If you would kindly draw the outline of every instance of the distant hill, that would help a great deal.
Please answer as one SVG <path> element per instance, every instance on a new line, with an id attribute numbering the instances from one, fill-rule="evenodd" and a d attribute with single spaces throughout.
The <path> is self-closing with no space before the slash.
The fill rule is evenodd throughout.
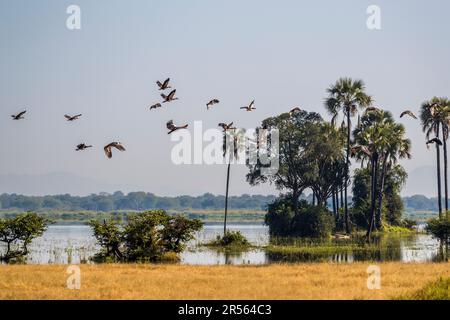
<path id="1" fill-rule="evenodd" d="M 429 197 L 436 196 L 437 192 L 436 175 L 436 168 L 432 166 L 423 166 L 408 172 L 408 178 L 405 186 L 402 191 L 402 195 L 406 196 L 419 195 L 423 195 Z"/>

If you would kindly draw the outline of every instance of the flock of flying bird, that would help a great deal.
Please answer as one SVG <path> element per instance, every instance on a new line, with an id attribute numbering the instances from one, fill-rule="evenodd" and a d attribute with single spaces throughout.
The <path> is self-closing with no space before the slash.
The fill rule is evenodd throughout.
<path id="1" fill-rule="evenodd" d="M 172 89 L 169 94 L 161 93 L 162 101 L 161 103 L 156 103 L 150 106 L 150 110 L 161 108 L 165 104 L 179 99 L 175 97 L 176 89 Z M 127 151 L 120 142 L 112 142 L 103 147 L 105 154 L 108 158 L 112 158 L 112 150 L 113 148 L 120 151 Z M 165 124 L 168 130 L 168 135 L 178 130 L 188 128 L 188 124 L 180 126 L 175 125 L 172 119 Z M 162 82 L 156 81 L 159 90 L 164 91 L 171 88 L 170 83 L 170 78 L 168 78 Z M 233 126 L 233 122 L 229 123 L 219 123 L 218 126 L 222 128 L 224 132 L 228 130 L 233 130 L 237 128 Z M 252 100 L 249 105 L 239 108 L 249 112 L 250 112 L 256 109 L 254 106 L 256 100 Z M 84 143 L 81 143 L 76 146 L 76 151 L 82 151 L 93 147 L 92 145 L 88 145 Z M 66 114 L 64 116 L 66 120 L 71 122 L 79 119 L 83 114 L 79 114 L 71 116 Z M 13 120 L 22 120 L 27 111 L 26 110 L 11 116 Z M 405 110 L 400 115 L 401 118 L 407 115 L 417 120 L 417 116 L 410 110 Z M 221 102 L 215 98 L 206 103 L 207 110 L 209 110 L 216 104 Z M 427 147 L 431 144 L 435 143 L 440 146 L 442 145 L 442 141 L 436 137 L 426 142 Z M 367 107 L 364 112 L 380 112 L 381 109 L 374 107 Z M 291 116 L 302 110 L 298 106 L 288 112 Z M 435 104 L 431 106 L 430 111 L 433 115 L 435 111 L 436 106 Z M 352 149 L 352 153 L 358 151 Z"/>
<path id="2" fill-rule="evenodd" d="M 167 94 L 161 92 L 162 101 L 161 103 L 157 103 L 150 106 L 150 110 L 160 108 L 164 105 L 161 104 L 168 103 L 179 99 L 175 97 L 176 89 L 174 89 Z M 119 142 L 112 142 L 103 147 L 105 154 L 108 158 L 112 158 L 112 148 L 116 149 L 120 151 L 126 151 L 123 145 Z M 178 126 L 172 121 L 174 120 L 169 120 L 166 124 L 168 131 L 168 135 L 178 130 L 187 128 L 189 124 Z M 156 81 L 157 86 L 160 91 L 164 91 L 171 88 L 170 83 L 170 78 L 167 78 L 164 82 Z M 76 146 L 76 151 L 82 151 L 93 147 L 92 145 L 88 145 L 85 143 L 81 143 Z M 218 126 L 222 127 L 224 131 L 229 130 L 236 129 L 233 125 L 233 123 L 227 124 L 220 122 Z M 25 118 L 24 116 L 27 112 L 26 110 L 11 116 L 13 120 L 20 120 Z M 79 114 L 71 116 L 67 114 L 63 116 L 67 119 L 66 120 L 71 122 L 79 119 L 83 114 Z M 206 104 L 207 110 L 211 109 L 213 105 L 218 104 L 220 101 L 217 99 L 212 99 Z M 247 111 L 252 111 L 256 109 L 254 106 L 255 101 L 253 100 L 249 105 L 241 108 Z"/>

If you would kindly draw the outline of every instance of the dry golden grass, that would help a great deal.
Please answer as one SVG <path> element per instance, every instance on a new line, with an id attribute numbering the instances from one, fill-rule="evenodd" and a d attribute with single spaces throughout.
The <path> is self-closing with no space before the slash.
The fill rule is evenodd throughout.
<path id="1" fill-rule="evenodd" d="M 0 299 L 386 299 L 416 291 L 429 282 L 435 280 L 440 276 L 450 276 L 450 267 L 448 263 L 430 264 L 379 263 L 382 277 L 380 290 L 367 290 L 367 263 L 343 264 L 321 264 L 274 265 L 264 266 L 194 266 L 172 265 L 81 265 L 81 290 L 68 290 L 66 283 L 67 277 L 66 270 L 67 266 L 0 265 Z"/>

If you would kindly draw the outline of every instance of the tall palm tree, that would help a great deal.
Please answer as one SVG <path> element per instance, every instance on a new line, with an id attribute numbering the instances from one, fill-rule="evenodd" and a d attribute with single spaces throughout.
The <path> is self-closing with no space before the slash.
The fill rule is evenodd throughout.
<path id="1" fill-rule="evenodd" d="M 411 140 L 404 138 L 405 130 L 404 125 L 393 123 L 386 127 L 385 134 L 386 140 L 386 144 L 382 154 L 382 163 L 380 181 L 380 185 L 378 191 L 378 202 L 376 218 L 376 227 L 381 230 L 382 226 L 382 205 L 384 193 L 384 188 L 386 176 L 389 168 L 391 168 L 397 163 L 398 159 L 411 158 L 410 148 L 411 150 Z"/>
<path id="2" fill-rule="evenodd" d="M 345 229 L 348 234 L 350 231 L 350 224 L 348 210 L 348 184 L 349 178 L 350 156 L 351 134 L 351 117 L 357 113 L 358 108 L 364 108 L 368 106 L 372 103 L 372 98 L 364 92 L 365 88 L 364 82 L 361 80 L 353 80 L 350 78 L 341 78 L 327 90 L 328 96 L 325 102 L 325 105 L 329 113 L 333 116 L 332 123 L 334 124 L 339 113 L 343 113 L 344 118 L 346 118 L 347 135 L 346 162 L 344 185 L 344 213 Z"/>
<path id="3" fill-rule="evenodd" d="M 224 236 L 226 233 L 226 229 L 228 206 L 229 188 L 230 174 L 231 164 L 234 159 L 238 159 L 239 151 L 243 148 L 241 137 L 242 139 L 242 134 L 239 129 L 237 132 L 236 129 L 232 128 L 224 131 L 223 136 L 223 155 L 225 159 L 228 155 L 227 175 L 226 186 L 225 207 L 224 218 Z"/>
<path id="4" fill-rule="evenodd" d="M 447 215 L 448 209 L 448 170 L 447 147 L 447 141 L 449 136 L 450 122 L 450 100 L 446 98 L 439 98 L 439 101 L 436 106 L 438 115 L 441 120 L 442 137 L 444 158 L 444 182 L 445 204 L 445 211 Z"/>
<path id="5" fill-rule="evenodd" d="M 438 140 L 440 137 L 440 130 L 442 129 L 443 136 L 444 158 L 444 176 L 445 198 L 445 208 L 448 209 L 448 200 L 447 159 L 447 145 L 446 141 L 448 137 L 449 124 L 450 104 L 449 100 L 446 98 L 433 97 L 430 101 L 427 101 L 422 104 L 420 112 L 420 117 L 423 131 L 425 132 L 428 141 L 433 133 Z M 442 199 L 441 176 L 440 147 L 441 146 L 436 142 L 437 166 L 438 201 L 439 217 L 442 218 Z"/>
<path id="6" fill-rule="evenodd" d="M 367 112 L 361 120 L 361 125 L 357 127 L 354 131 L 356 146 L 352 148 L 353 153 L 361 162 L 365 159 L 370 160 L 371 176 L 371 206 L 369 226 L 367 233 L 369 239 L 373 229 L 382 227 L 382 203 L 384 190 L 384 186 L 387 170 L 400 158 L 410 158 L 410 140 L 405 138 L 405 130 L 403 125 L 395 123 L 391 113 L 383 110 L 373 112 Z M 378 177 L 380 180 L 380 185 L 378 185 Z M 381 168 L 381 174 L 378 173 Z M 378 198 L 378 206 L 376 202 Z"/>

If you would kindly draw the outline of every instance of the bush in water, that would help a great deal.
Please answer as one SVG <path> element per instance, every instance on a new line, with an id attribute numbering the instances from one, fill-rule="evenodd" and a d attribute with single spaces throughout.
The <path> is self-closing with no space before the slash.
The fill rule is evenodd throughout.
<path id="1" fill-rule="evenodd" d="M 126 261 L 130 262 L 141 261 L 145 261 L 154 262 L 162 260 L 164 256 L 173 253 L 177 254 L 183 251 L 185 247 L 185 243 L 194 238 L 194 234 L 203 227 L 203 223 L 199 220 L 190 220 L 180 216 L 170 216 L 163 210 L 154 210 L 131 215 L 126 226 L 114 221 L 91 221 L 89 224 L 93 231 L 95 237 L 103 250 L 96 256 L 97 260 L 108 261 Z"/>

